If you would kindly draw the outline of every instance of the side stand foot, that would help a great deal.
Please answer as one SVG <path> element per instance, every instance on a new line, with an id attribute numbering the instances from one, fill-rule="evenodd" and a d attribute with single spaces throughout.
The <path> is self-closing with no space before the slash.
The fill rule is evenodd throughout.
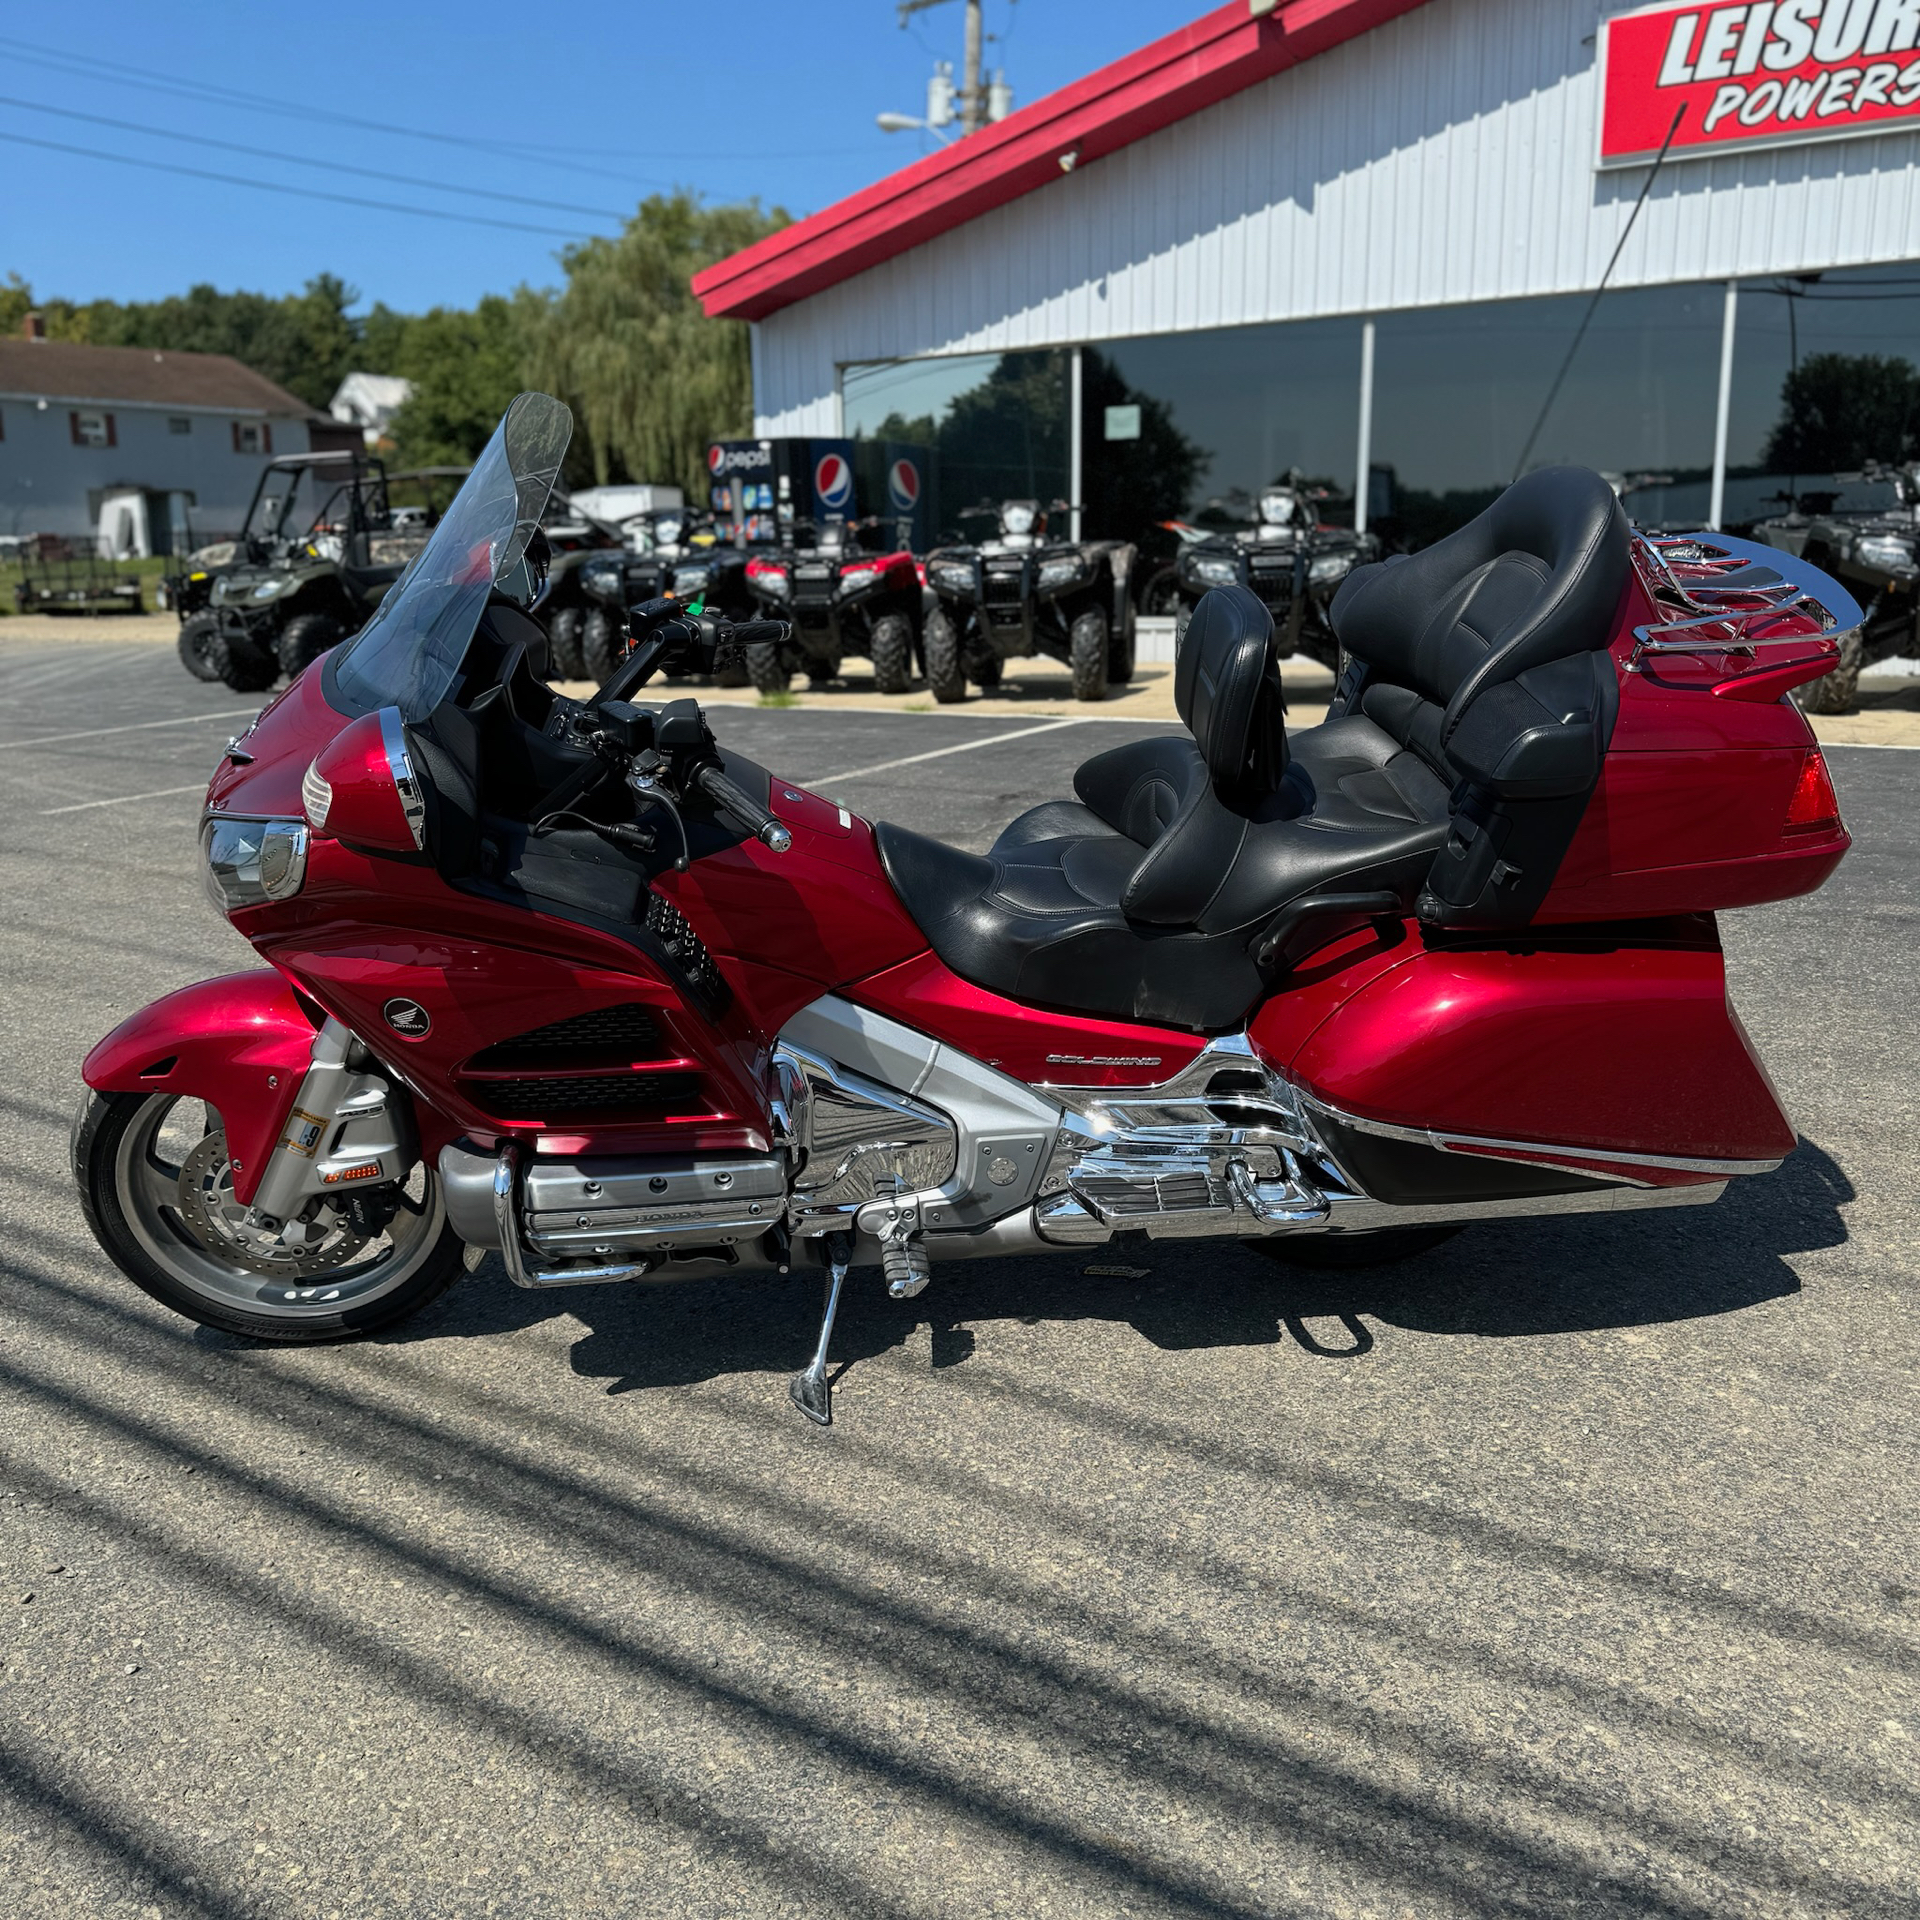
<path id="1" fill-rule="evenodd" d="M 848 1270 L 852 1248 L 850 1237 L 836 1233 L 825 1240 L 828 1274 L 822 1323 L 814 1356 L 808 1367 L 790 1379 L 789 1392 L 792 1402 L 807 1419 L 822 1427 L 832 1425 L 831 1390 L 827 1375 L 828 1352 L 842 1289 Z"/>

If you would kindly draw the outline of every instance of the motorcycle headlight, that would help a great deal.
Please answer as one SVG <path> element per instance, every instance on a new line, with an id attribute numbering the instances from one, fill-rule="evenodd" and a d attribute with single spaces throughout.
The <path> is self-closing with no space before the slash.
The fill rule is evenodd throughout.
<path id="1" fill-rule="evenodd" d="M 1043 562 L 1038 571 L 1038 586 L 1041 591 L 1050 591 L 1070 585 L 1086 577 L 1090 570 L 1084 558 L 1079 556 L 1064 556 L 1059 558 Z"/>
<path id="2" fill-rule="evenodd" d="M 839 587 L 842 592 L 853 592 L 864 588 L 878 577 L 879 569 L 873 566 L 847 568 L 840 574 Z"/>
<path id="3" fill-rule="evenodd" d="M 974 585 L 974 569 L 965 563 L 947 563 L 930 567 L 929 572 L 935 585 L 957 592 L 970 592 Z"/>
<path id="4" fill-rule="evenodd" d="M 294 896 L 303 886 L 308 853 L 308 828 L 304 822 L 288 819 L 249 819 L 213 814 L 204 822 L 201 839 L 208 894 L 216 908 L 224 913 Z"/>
<path id="5" fill-rule="evenodd" d="M 1193 574 L 1199 580 L 1209 585 L 1223 585 L 1234 584 L 1238 578 L 1238 567 L 1236 561 L 1224 556 L 1206 556 L 1197 558 L 1191 562 Z"/>
<path id="6" fill-rule="evenodd" d="M 1914 571 L 1916 563 L 1914 545 L 1896 536 L 1872 536 L 1863 538 L 1858 542 L 1856 550 L 1858 558 L 1864 562 L 1897 571 Z"/>
<path id="7" fill-rule="evenodd" d="M 1351 554 L 1328 554 L 1311 560 L 1308 575 L 1310 584 L 1322 585 L 1341 580 L 1354 567 L 1355 559 Z"/>

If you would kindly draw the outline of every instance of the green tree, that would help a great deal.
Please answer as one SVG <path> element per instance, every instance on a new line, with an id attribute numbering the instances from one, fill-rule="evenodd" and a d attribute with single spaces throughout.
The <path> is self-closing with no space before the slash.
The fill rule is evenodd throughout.
<path id="1" fill-rule="evenodd" d="M 376 342 L 383 365 L 368 370 L 399 374 L 413 382 L 414 392 L 396 413 L 392 428 L 396 465 L 466 464 L 478 455 L 511 400 L 528 383 L 527 364 L 535 339 L 548 314 L 548 298 L 524 288 L 512 297 L 485 295 L 471 311 L 438 307 L 390 329 L 386 323 L 401 318 L 384 312 Z M 369 351 L 362 364 L 377 357 Z"/>
<path id="2" fill-rule="evenodd" d="M 679 483 L 694 498 L 705 497 L 707 442 L 751 430 L 752 404 L 748 335 L 744 322 L 708 319 L 689 291 L 692 274 L 789 223 L 783 210 L 763 211 L 757 202 L 709 207 L 683 189 L 670 196 L 649 196 L 617 238 L 599 237 L 569 248 L 561 256 L 568 280 L 543 325 L 532 330 L 529 381 L 566 399 L 576 412 L 576 443 L 596 480 L 632 479 Z"/>
<path id="3" fill-rule="evenodd" d="M 1782 415 L 1769 436 L 1764 453 L 1765 466 L 1773 472 L 1808 474 L 1855 470 L 1874 460 L 1897 464 L 1920 455 L 1920 375 L 1905 358 L 1829 353 L 1810 355 L 1782 381 Z"/>

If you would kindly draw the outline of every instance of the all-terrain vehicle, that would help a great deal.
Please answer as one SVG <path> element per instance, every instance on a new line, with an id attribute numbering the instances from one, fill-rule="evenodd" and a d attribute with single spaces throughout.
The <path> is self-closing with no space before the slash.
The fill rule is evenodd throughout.
<path id="1" fill-rule="evenodd" d="M 282 456 L 264 467 L 230 564 L 212 573 L 206 606 L 184 618 L 178 646 L 189 671 L 221 680 L 237 691 L 264 691 L 283 672 L 290 678 L 362 626 L 426 538 L 467 471 L 459 467 L 430 468 L 389 476 L 378 459 L 355 450 Z M 404 488 L 420 511 L 395 520 L 395 492 Z"/>
<path id="2" fill-rule="evenodd" d="M 1354 567 L 1380 558 L 1380 543 L 1374 535 L 1319 523 L 1316 507 L 1325 491 L 1307 488 L 1296 474 L 1262 489 L 1252 508 L 1252 526 L 1184 543 L 1175 564 L 1184 618 L 1211 587 L 1236 584 L 1249 588 L 1265 604 L 1275 623 L 1277 647 L 1282 659 L 1300 651 L 1338 673 L 1341 665 L 1339 645 L 1328 616 L 1333 596 Z"/>
<path id="3" fill-rule="evenodd" d="M 998 686 L 1006 659 L 1045 654 L 1070 666 L 1075 699 L 1102 700 L 1110 684 L 1130 681 L 1134 669 L 1136 620 L 1131 578 L 1136 549 L 1128 542 L 1052 540 L 1047 535 L 1048 514 L 1033 499 L 985 503 L 972 514 L 996 518 L 997 535 L 976 545 L 955 544 L 930 552 L 924 565 L 930 600 L 921 637 L 928 688 L 941 704 L 963 700 L 969 678 L 986 692 Z M 1049 512 L 1067 512 L 1066 503 L 1055 500 Z"/>
<path id="4" fill-rule="evenodd" d="M 746 582 L 766 616 L 788 622 L 787 638 L 758 642 L 746 650 L 746 665 L 751 682 L 762 694 L 786 690 L 793 671 L 806 670 L 811 686 L 834 680 L 848 652 L 871 658 L 878 692 L 900 694 L 909 690 L 922 618 L 923 586 L 912 554 L 867 552 L 854 543 L 858 534 L 880 526 L 878 519 L 853 523 L 831 518 L 823 523 L 795 522 L 793 545 L 748 558 Z"/>
<path id="5" fill-rule="evenodd" d="M 575 680 L 587 677 L 588 670 L 582 655 L 583 627 L 602 595 L 587 588 L 587 569 L 602 573 L 611 565 L 616 577 L 629 545 L 624 532 L 578 508 L 568 496 L 556 492 L 542 521 L 551 556 L 549 576 L 534 610 L 546 624 L 554 678 Z"/>
<path id="6" fill-rule="evenodd" d="M 1875 463 L 1858 474 L 1836 475 L 1840 490 L 1800 493 L 1785 513 L 1755 525 L 1753 539 L 1800 558 L 1840 581 L 1865 609 L 1861 627 L 1840 637 L 1840 661 L 1830 673 L 1794 690 L 1794 697 L 1806 712 L 1843 714 L 1857 705 L 1859 676 L 1867 664 L 1920 649 L 1920 462 L 1892 468 Z"/>

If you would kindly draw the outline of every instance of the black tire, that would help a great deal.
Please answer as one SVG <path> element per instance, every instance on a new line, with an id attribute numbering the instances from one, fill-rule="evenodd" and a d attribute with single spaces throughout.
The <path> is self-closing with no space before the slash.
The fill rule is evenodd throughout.
<path id="1" fill-rule="evenodd" d="M 791 674 L 780 658 L 780 647 L 774 642 L 755 642 L 745 647 L 745 662 L 749 681 L 756 691 L 764 695 L 785 692 L 789 687 Z"/>
<path id="2" fill-rule="evenodd" d="M 889 613 L 874 620 L 870 638 L 870 650 L 876 690 L 882 694 L 897 695 L 908 692 L 911 685 L 913 635 L 910 621 L 903 614 Z"/>
<path id="3" fill-rule="evenodd" d="M 1244 1242 L 1249 1249 L 1278 1265 L 1341 1271 L 1377 1267 L 1411 1259 L 1433 1249 L 1464 1230 L 1462 1226 L 1441 1224 L 1392 1228 L 1363 1233 L 1282 1235 Z"/>
<path id="4" fill-rule="evenodd" d="M 807 663 L 808 683 L 811 690 L 819 690 L 827 687 L 840 677 L 843 663 L 841 655 L 835 654 L 820 658 L 810 658 Z"/>
<path id="5" fill-rule="evenodd" d="M 280 673 L 277 660 L 255 647 L 249 640 L 216 629 L 205 644 L 206 657 L 221 681 L 235 692 L 257 692 L 271 688 Z"/>
<path id="6" fill-rule="evenodd" d="M 1794 690 L 1792 697 L 1804 712 L 1816 714 L 1842 714 L 1854 711 L 1858 704 L 1858 684 L 1864 662 L 1864 646 L 1861 632 L 1854 630 L 1841 637 L 1839 664 L 1826 675 Z"/>
<path id="7" fill-rule="evenodd" d="M 923 629 L 922 646 L 929 689 L 938 704 L 953 704 L 965 701 L 967 681 L 961 664 L 959 640 L 952 622 L 944 608 L 937 608 L 927 616 Z"/>
<path id="8" fill-rule="evenodd" d="M 235 1300 L 221 1297 L 219 1262 L 200 1248 L 177 1222 L 168 1228 L 159 1212 L 137 1221 L 128 1212 L 142 1213 L 142 1174 L 152 1151 L 128 1133 L 143 1126 L 156 1102 L 170 1104 L 168 1096 L 145 1093 L 89 1093 L 72 1130 L 72 1163 L 86 1220 L 104 1252 L 125 1275 L 155 1300 L 200 1324 L 242 1337 L 284 1345 L 308 1345 L 362 1337 L 392 1326 L 433 1301 L 462 1274 L 465 1246 L 446 1218 L 435 1175 L 425 1169 L 422 1208 L 412 1247 L 389 1256 L 399 1261 L 401 1278 L 382 1280 L 379 1264 L 368 1267 L 357 1300 L 349 1284 L 327 1286 L 328 1296 L 346 1296 L 344 1306 L 311 1299 L 322 1288 L 283 1285 L 230 1264 L 225 1271 Z M 235 1303 L 251 1294 L 257 1297 L 257 1311 Z M 213 1277 L 213 1285 L 195 1284 L 196 1271 Z M 273 1294 L 309 1297 L 274 1302 Z"/>
<path id="9" fill-rule="evenodd" d="M 309 612 L 297 615 L 286 624 L 276 639 L 275 648 L 279 666 L 290 681 L 298 677 L 312 662 L 337 645 L 345 634 L 339 621 L 324 613 Z"/>
<path id="10" fill-rule="evenodd" d="M 624 651 L 623 642 L 612 616 L 604 609 L 596 607 L 586 613 L 580 628 L 580 645 L 585 677 L 598 685 L 604 684 L 614 671 Z"/>
<path id="11" fill-rule="evenodd" d="M 1109 627 L 1105 608 L 1093 607 L 1078 615 L 1071 624 L 1069 639 L 1069 659 L 1074 698 L 1087 703 L 1105 699 L 1109 682 Z"/>
<path id="12" fill-rule="evenodd" d="M 548 626 L 549 648 L 553 677 L 564 680 L 580 680 L 586 677 L 587 671 L 582 650 L 581 631 L 584 618 L 584 610 L 576 606 L 567 606 L 555 613 Z"/>
<path id="13" fill-rule="evenodd" d="M 1170 565 L 1161 568 L 1148 579 L 1140 594 L 1140 611 L 1150 617 L 1178 616 L 1182 605 L 1182 597 L 1176 568 Z"/>
<path id="14" fill-rule="evenodd" d="M 989 647 L 966 662 L 966 674 L 984 694 L 998 691 L 1003 678 L 1005 662 L 996 650 Z"/>
<path id="15" fill-rule="evenodd" d="M 222 677 L 220 669 L 213 659 L 209 644 L 211 637 L 217 634 L 218 624 L 217 616 L 207 610 L 189 616 L 182 624 L 176 642 L 181 661 L 192 677 L 202 682 L 217 683 Z"/>
<path id="16" fill-rule="evenodd" d="M 1108 649 L 1108 678 L 1111 685 L 1125 685 L 1133 679 L 1136 663 L 1137 639 L 1137 617 L 1135 605 L 1129 596 L 1120 626 L 1110 637 Z"/>

